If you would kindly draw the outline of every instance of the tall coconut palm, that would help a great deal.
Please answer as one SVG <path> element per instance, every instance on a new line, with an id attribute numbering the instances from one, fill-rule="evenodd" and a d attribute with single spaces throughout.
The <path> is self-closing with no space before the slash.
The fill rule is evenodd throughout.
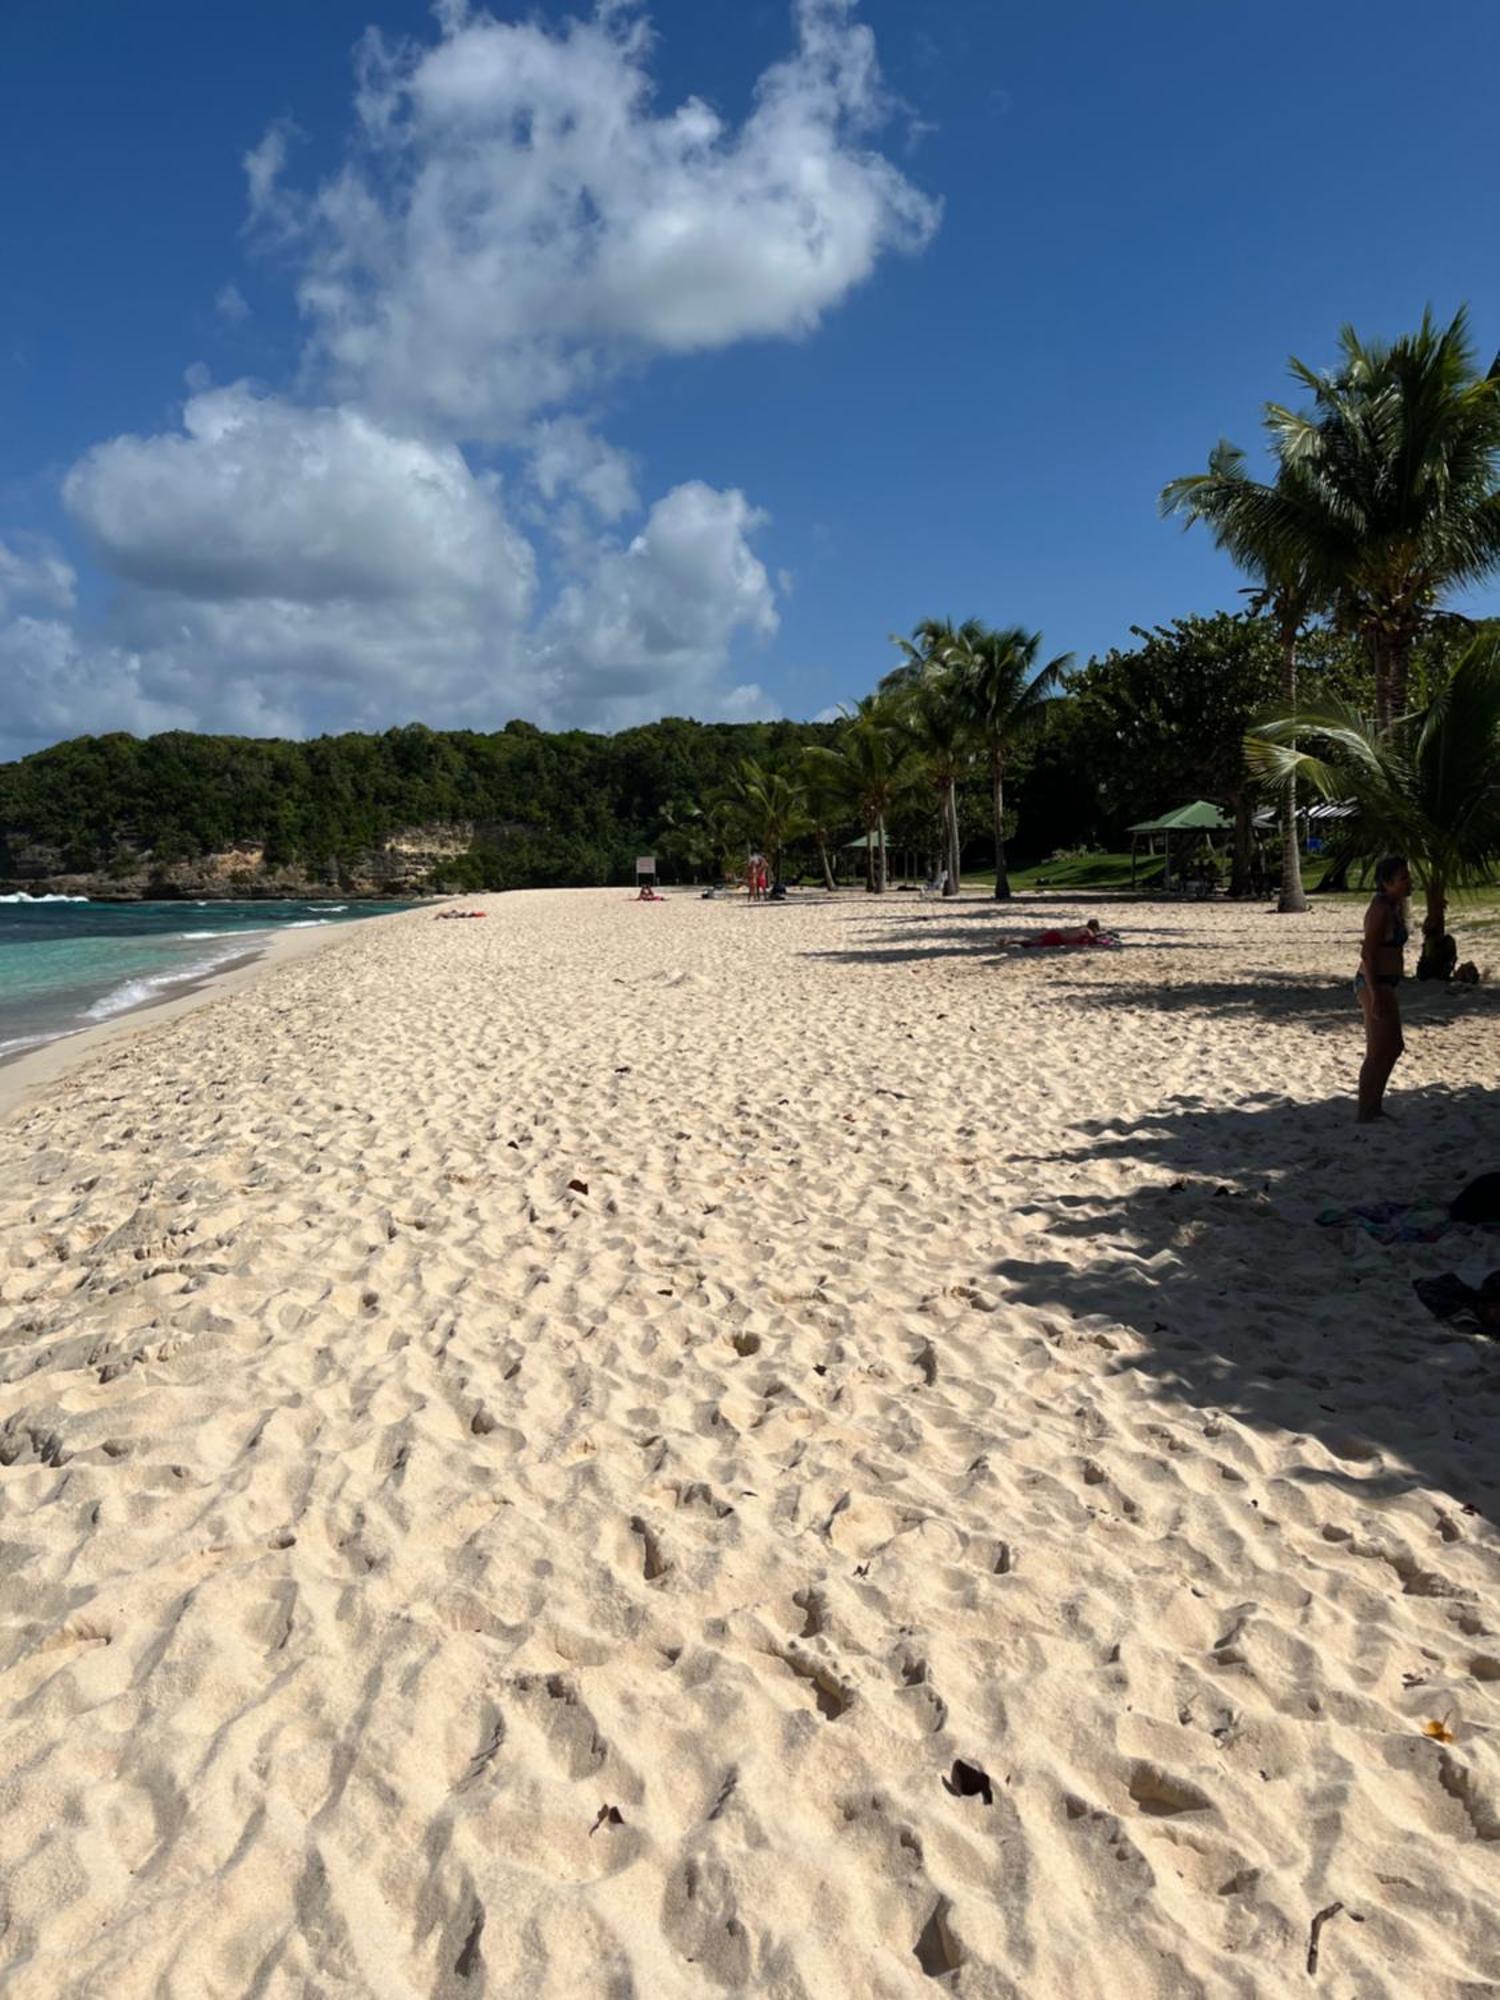
<path id="1" fill-rule="evenodd" d="M 960 675 L 950 666 L 908 686 L 897 711 L 900 723 L 937 792 L 943 829 L 945 897 L 959 895 L 961 848 L 957 807 L 957 787 L 972 762 L 972 732 L 962 700 Z"/>
<path id="2" fill-rule="evenodd" d="M 1282 713 L 1295 713 L 1298 703 L 1298 646 L 1309 615 L 1317 606 L 1317 545 L 1324 523 L 1302 477 L 1284 470 L 1273 490 L 1248 475 L 1243 452 L 1223 439 L 1211 454 L 1206 472 L 1173 480 L 1161 493 L 1161 512 L 1185 516 L 1188 525 L 1201 520 L 1242 570 L 1258 579 L 1253 608 L 1268 611 L 1276 624 L 1282 660 Z M 1282 800 L 1282 883 L 1278 908 L 1283 913 L 1303 913 L 1309 908 L 1302 881 L 1295 772 L 1288 774 Z"/>
<path id="3" fill-rule="evenodd" d="M 1006 773 L 1015 751 L 1038 731 L 1073 657 L 1065 653 L 1038 667 L 1041 637 L 1018 626 L 996 630 L 981 628 L 965 637 L 955 663 L 955 695 L 972 733 L 984 752 L 991 780 L 995 851 L 995 900 L 1009 900 L 1011 892 L 1006 861 L 1004 827 Z"/>
<path id="4" fill-rule="evenodd" d="M 926 618 L 917 623 L 910 640 L 898 634 L 891 634 L 892 642 L 902 653 L 901 662 L 881 679 L 878 692 L 882 696 L 900 695 L 920 683 L 946 671 L 963 653 L 967 646 L 983 632 L 982 622 L 972 617 L 957 625 L 947 619 Z"/>
<path id="5" fill-rule="evenodd" d="M 1354 813 L 1339 836 L 1350 853 L 1366 857 L 1395 851 L 1407 855 L 1426 898 L 1419 977 L 1448 977 L 1457 954 L 1446 927 L 1450 891 L 1490 879 L 1500 867 L 1500 642 L 1488 636 L 1470 645 L 1447 682 L 1424 708 L 1386 724 L 1335 701 L 1261 723 L 1246 739 L 1250 769 L 1271 785 L 1298 774 L 1325 798 L 1353 801 Z M 1312 740 L 1317 751 L 1293 748 L 1298 738 Z"/>
<path id="6" fill-rule="evenodd" d="M 875 894 L 883 893 L 887 882 L 885 827 L 888 814 L 910 782 L 910 741 L 896 726 L 886 706 L 866 700 L 846 724 L 836 747 L 810 746 L 803 755 L 848 806 L 865 830 L 870 871 L 867 884 Z"/>
<path id="7" fill-rule="evenodd" d="M 831 892 L 837 887 L 830 854 L 830 842 L 847 810 L 846 803 L 817 754 L 809 755 L 809 750 L 816 750 L 818 746 L 809 746 L 802 753 L 798 767 L 807 825 L 815 843 L 826 889 Z"/>
<path id="8" fill-rule="evenodd" d="M 1284 550 L 1294 569 L 1299 555 L 1308 554 L 1344 625 L 1363 636 L 1376 679 L 1376 718 L 1386 725 L 1405 710 L 1412 647 L 1424 623 L 1448 590 L 1480 581 L 1500 564 L 1500 377 L 1478 375 L 1464 310 L 1442 329 L 1427 311 L 1417 332 L 1392 342 L 1364 342 L 1349 326 L 1342 331 L 1340 365 L 1324 375 L 1293 359 L 1291 372 L 1315 399 L 1305 412 L 1268 404 L 1265 418 L 1277 460 L 1297 478 L 1299 495 L 1315 507 L 1321 528 L 1309 550 L 1304 517 L 1269 514 L 1263 526 L 1271 537 L 1284 534 Z"/>
<path id="9" fill-rule="evenodd" d="M 764 851 L 774 880 L 779 878 L 784 848 L 806 829 L 805 804 L 800 783 L 782 772 L 764 767 L 753 759 L 744 759 L 738 767 L 730 784 L 730 793 L 751 836 Z"/>

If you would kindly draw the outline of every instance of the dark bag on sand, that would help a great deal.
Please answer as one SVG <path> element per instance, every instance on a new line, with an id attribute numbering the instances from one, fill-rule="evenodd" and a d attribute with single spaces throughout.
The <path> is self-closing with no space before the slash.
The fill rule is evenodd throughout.
<path id="1" fill-rule="evenodd" d="M 1413 1287 L 1420 1300 L 1436 1318 L 1466 1331 L 1500 1337 L 1500 1269 L 1488 1274 L 1476 1290 L 1465 1283 L 1454 1273 L 1413 1279 Z"/>
<path id="2" fill-rule="evenodd" d="M 1467 1224 L 1500 1224 L 1500 1172 L 1489 1172 L 1472 1181 L 1454 1200 L 1450 1206 L 1450 1216 L 1454 1221 Z"/>

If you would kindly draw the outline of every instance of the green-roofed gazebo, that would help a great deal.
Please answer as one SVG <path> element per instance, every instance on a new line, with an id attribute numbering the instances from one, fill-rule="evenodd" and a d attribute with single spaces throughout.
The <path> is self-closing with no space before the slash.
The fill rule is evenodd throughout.
<path id="1" fill-rule="evenodd" d="M 1132 839 L 1132 888 L 1135 888 L 1138 839 L 1144 837 L 1153 842 L 1155 836 L 1162 835 L 1164 843 L 1164 885 L 1171 889 L 1171 839 L 1174 834 L 1209 834 L 1230 829 L 1234 822 L 1220 807 L 1208 801 L 1198 800 L 1184 805 L 1155 819 L 1135 824 L 1128 829 Z"/>

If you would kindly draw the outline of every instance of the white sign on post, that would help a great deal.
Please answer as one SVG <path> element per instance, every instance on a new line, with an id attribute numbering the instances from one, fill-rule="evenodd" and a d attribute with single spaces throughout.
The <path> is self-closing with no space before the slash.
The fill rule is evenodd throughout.
<path id="1" fill-rule="evenodd" d="M 655 856 L 641 856 L 636 858 L 635 869 L 637 876 L 648 875 L 654 876 L 656 869 Z"/>

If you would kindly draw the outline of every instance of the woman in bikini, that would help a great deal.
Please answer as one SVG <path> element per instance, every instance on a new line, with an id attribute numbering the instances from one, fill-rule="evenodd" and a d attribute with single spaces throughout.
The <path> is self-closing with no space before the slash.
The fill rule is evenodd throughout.
<path id="1" fill-rule="evenodd" d="M 1391 1072 L 1405 1049 L 1397 991 L 1404 972 L 1404 949 L 1409 933 L 1406 906 L 1412 883 L 1407 859 L 1396 855 L 1382 859 L 1376 867 L 1376 890 L 1365 917 L 1359 970 L 1354 983 L 1363 1012 L 1366 1032 L 1366 1053 L 1359 1077 L 1357 1122 L 1368 1123 L 1383 1117 L 1382 1100 Z"/>

